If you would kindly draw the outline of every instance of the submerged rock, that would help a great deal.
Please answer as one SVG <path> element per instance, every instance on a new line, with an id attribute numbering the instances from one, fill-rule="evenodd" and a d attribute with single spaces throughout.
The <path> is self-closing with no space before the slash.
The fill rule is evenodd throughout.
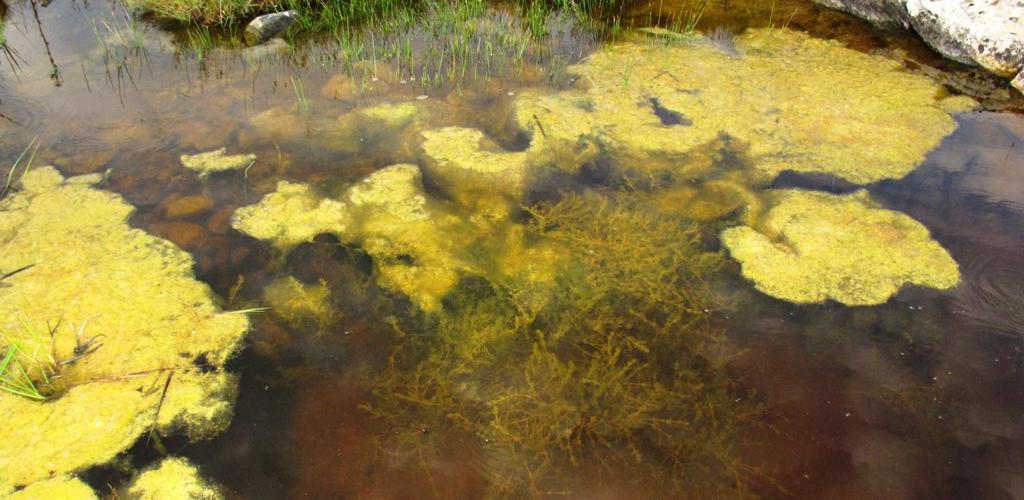
<path id="1" fill-rule="evenodd" d="M 218 487 L 203 479 L 195 465 L 182 458 L 173 457 L 164 459 L 153 467 L 141 473 L 128 488 L 128 496 L 140 500 L 220 500 L 224 498 Z"/>
<path id="2" fill-rule="evenodd" d="M 308 134 L 306 120 L 297 112 L 292 109 L 282 106 L 276 106 L 257 113 L 251 116 L 249 122 L 259 137 L 274 141 L 286 141 L 291 142 L 305 140 Z"/>
<path id="3" fill-rule="evenodd" d="M 252 154 L 226 155 L 226 147 L 211 151 L 192 155 L 181 155 L 180 160 L 185 167 L 197 172 L 200 178 L 204 178 L 213 173 L 231 170 L 241 170 L 253 164 L 256 160 L 256 155 Z"/>
<path id="4" fill-rule="evenodd" d="M 931 238 L 927 228 L 908 216 L 883 208 L 872 200 L 865 189 L 849 195 L 838 195 L 798 190 L 770 191 L 774 202 L 756 227 L 743 226 L 726 229 L 720 237 L 734 259 L 741 263 L 743 275 L 754 282 L 759 290 L 774 297 L 796 303 L 818 303 L 831 299 L 847 305 L 872 305 L 884 303 L 906 283 L 940 289 L 953 288 L 959 281 L 958 267 L 946 250 Z"/>
<path id="5" fill-rule="evenodd" d="M 0 495 L 14 488 L 107 462 L 151 430 L 164 433 L 183 431 L 196 440 L 224 430 L 230 419 L 238 379 L 221 368 L 236 349 L 249 324 L 245 315 L 221 313 L 208 287 L 192 277 L 192 258 L 169 242 L 132 228 L 127 222 L 134 209 L 119 196 L 89 187 L 99 176 L 65 179 L 51 167 L 30 170 L 21 181 L 21 190 L 0 201 L 0 268 L 6 271 L 33 266 L 4 280 L 0 289 L 0 319 L 5 353 L 17 346 L 16 362 L 26 368 L 45 403 L 0 391 Z"/>
<path id="6" fill-rule="evenodd" d="M 214 205 L 214 201 L 212 197 L 205 193 L 201 194 L 180 196 L 174 194 L 163 203 L 165 215 L 170 218 L 183 218 L 190 217 L 210 211 Z"/>
<path id="7" fill-rule="evenodd" d="M 282 107 L 271 108 L 253 116 L 249 121 L 259 135 L 278 141 L 313 143 L 317 146 L 341 152 L 353 154 L 361 151 L 369 144 L 374 144 L 386 139 L 394 139 L 395 144 L 405 142 L 394 137 L 410 130 L 412 125 L 420 118 L 421 108 L 411 101 L 403 103 L 386 103 L 354 110 L 336 117 L 308 116 L 297 111 Z"/>
<path id="8" fill-rule="evenodd" d="M 419 110 L 416 104 L 409 102 L 402 103 L 386 103 L 359 109 L 343 114 L 335 120 L 329 120 L 316 127 L 315 133 L 326 146 L 336 150 L 352 153 L 358 152 L 368 143 L 373 143 L 398 134 L 416 121 Z"/>
<path id="9" fill-rule="evenodd" d="M 296 22 L 298 17 L 298 12 L 294 10 L 293 10 L 262 15 L 255 18 L 246 26 L 244 36 L 247 44 L 254 45 L 261 43 L 267 40 L 288 28 Z"/>
<path id="10" fill-rule="evenodd" d="M 706 158 L 707 146 L 724 137 L 744 145 L 753 165 L 769 178 L 785 170 L 834 174 L 857 184 L 904 177 L 923 160 L 924 155 L 955 129 L 956 123 L 941 104 L 942 88 L 927 78 L 906 73 L 898 62 L 856 52 L 833 42 L 784 29 L 761 29 L 736 37 L 736 56 L 704 43 L 662 44 L 623 43 L 607 47 L 569 70 L 579 75 L 578 90 L 552 95 L 525 93 L 514 104 L 514 122 L 519 129 L 565 150 L 584 150 L 595 145 L 629 169 L 652 172 L 668 171 L 685 178 L 698 176 L 713 166 Z"/>
<path id="11" fill-rule="evenodd" d="M 288 53 L 292 48 L 285 40 L 278 38 L 274 38 L 254 46 L 247 47 L 241 50 L 241 55 L 246 61 L 255 62 L 265 58 L 271 57 L 276 55 Z"/>

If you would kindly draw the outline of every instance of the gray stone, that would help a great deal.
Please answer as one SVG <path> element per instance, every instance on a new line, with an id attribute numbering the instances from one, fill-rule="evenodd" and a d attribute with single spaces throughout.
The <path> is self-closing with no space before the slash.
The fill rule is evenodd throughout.
<path id="1" fill-rule="evenodd" d="M 296 22 L 298 14 L 296 10 L 287 11 L 262 15 L 255 18 L 248 24 L 245 30 L 245 40 L 250 45 L 255 45 L 263 42 L 286 29 Z"/>
<path id="2" fill-rule="evenodd" d="M 1024 94 L 1024 70 L 1011 81 L 1011 85 L 1015 88 L 1022 94 Z"/>
<path id="3" fill-rule="evenodd" d="M 819 4 L 834 9 L 843 11 L 868 21 L 876 26 L 889 29 L 896 28 L 910 28 L 909 17 L 906 8 L 906 0 L 813 0 Z"/>

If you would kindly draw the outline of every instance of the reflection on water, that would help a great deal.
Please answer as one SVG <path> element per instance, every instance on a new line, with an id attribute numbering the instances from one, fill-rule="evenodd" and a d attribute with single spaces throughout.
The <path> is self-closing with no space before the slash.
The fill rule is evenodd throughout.
<path id="1" fill-rule="evenodd" d="M 908 177 L 868 187 L 878 201 L 923 223 L 961 266 L 962 284 L 948 293 L 910 287 L 880 306 L 794 305 L 765 297 L 739 278 L 736 264 L 705 275 L 700 294 L 662 304 L 652 293 L 689 289 L 686 283 L 657 281 L 641 258 L 623 261 L 604 237 L 628 235 L 612 243 L 641 245 L 645 227 L 684 191 L 630 205 L 634 211 L 609 230 L 609 212 L 583 213 L 593 233 L 572 233 L 583 225 L 552 222 L 518 238 L 554 237 L 564 255 L 580 255 L 568 286 L 575 291 L 535 311 L 536 297 L 517 294 L 517 282 L 478 271 L 501 286 L 463 281 L 446 300 L 455 314 L 438 324 L 375 280 L 381 258 L 338 235 L 322 234 L 283 253 L 232 228 L 235 210 L 256 203 L 283 179 L 310 185 L 327 198 L 343 198 L 352 185 L 390 164 L 417 161 L 419 153 L 400 132 L 339 128 L 339 116 L 355 116 L 383 101 L 415 102 L 433 126 L 477 127 L 508 151 L 521 151 L 524 139 L 507 128 L 510 103 L 527 88 L 565 84 L 564 65 L 587 56 L 596 44 L 591 35 L 551 23 L 559 37 L 521 67 L 460 86 L 416 83 L 411 76 L 451 75 L 452 66 L 346 67 L 342 47 L 331 41 L 306 42 L 287 50 L 193 52 L 175 45 L 174 36 L 125 18 L 106 3 L 11 4 L 5 29 L 19 64 L 3 66 L 0 82 L 0 158 L 10 163 L 34 136 L 43 144 L 37 163 L 53 164 L 67 174 L 104 172 L 103 185 L 139 208 L 131 223 L 177 244 L 194 255 L 196 274 L 220 295 L 227 309 L 272 304 L 273 312 L 255 316 L 245 352 L 234 363 L 243 381 L 232 427 L 214 440 L 191 444 L 168 440 L 167 451 L 188 457 L 230 493 L 243 497 L 471 497 L 508 492 L 615 498 L 646 496 L 748 494 L 773 497 L 1002 498 L 1024 497 L 1024 328 L 1024 117 L 1006 112 L 959 115 L 959 128 Z M 701 26 L 739 28 L 777 22 L 840 39 L 862 50 L 907 50 L 918 60 L 945 68 L 913 41 L 868 30 L 860 22 L 798 2 L 780 2 L 765 13 L 760 2 L 729 11 L 728 2 L 713 2 Z M 225 148 L 229 154 L 256 154 L 252 168 L 201 178 L 180 165 L 178 156 Z M 544 208 L 580 218 L 552 197 L 558 190 L 605 191 L 608 166 L 597 163 L 572 179 L 558 177 L 534 195 Z M 677 236 L 674 251 L 714 254 L 714 229 L 696 234 L 656 223 L 658 237 Z M 773 184 L 847 193 L 853 188 L 827 177 L 784 175 Z M 128 477 L 114 466 L 85 474 L 101 490 Z M 655 331 L 671 319 L 701 334 L 669 342 Z M 126 460 L 140 466 L 154 462 L 160 451 L 140 441 Z M 637 23 L 658 21 L 653 2 L 627 15 Z M 492 231 L 501 226 L 479 217 L 450 227 Z M 716 167 L 751 161 L 725 146 Z M 495 250 L 468 246 L 455 256 L 466 263 Z M 417 254 L 388 251 L 396 266 L 414 264 Z M 505 13 L 491 13 L 484 28 L 514 23 Z M 423 193 L 438 200 L 445 186 L 426 180 Z M 646 250 L 642 256 L 661 262 L 678 258 Z M 690 7 L 663 3 L 660 11 L 683 12 Z M 417 47 L 428 46 L 429 32 L 417 31 Z M 626 359 L 630 370 L 599 371 Z M 587 311 L 580 318 L 560 315 L 563 310 Z M 443 200 L 445 214 L 463 200 Z M 624 376 L 624 386 L 596 384 Z M 684 302 L 696 312 L 673 316 Z M 671 245 L 655 238 L 652 249 L 664 250 Z M 603 397 L 605 406 L 579 409 Z M 521 342 L 537 334 L 547 343 Z"/>

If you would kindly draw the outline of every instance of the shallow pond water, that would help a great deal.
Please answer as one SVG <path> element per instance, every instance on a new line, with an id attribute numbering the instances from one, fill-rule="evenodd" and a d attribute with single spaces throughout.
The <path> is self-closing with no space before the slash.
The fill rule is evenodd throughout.
<path id="1" fill-rule="evenodd" d="M 712 2 L 696 26 L 704 31 L 782 26 L 897 59 L 952 93 L 967 92 L 980 101 L 980 110 L 955 115 L 955 128 L 908 176 L 867 184 L 870 198 L 923 224 L 960 267 L 960 285 L 945 291 L 907 285 L 882 305 L 792 304 L 757 292 L 718 244 L 717 231 L 746 222 L 735 207 L 713 197 L 707 221 L 681 227 L 664 207 L 693 190 L 663 188 L 659 170 L 618 178 L 615 160 L 588 158 L 580 173 L 550 175 L 513 203 L 478 196 L 482 184 L 517 190 L 489 177 L 467 188 L 438 173 L 424 176 L 427 224 L 402 226 L 408 237 L 323 227 L 290 243 L 261 241 L 238 229 L 235 212 L 281 192 L 280 180 L 310 186 L 319 201 L 337 200 L 391 225 L 395 201 L 360 209 L 352 189 L 390 164 L 423 164 L 418 128 L 464 127 L 482 130 L 508 159 L 533 150 L 509 111 L 522 95 L 553 94 L 580 83 L 568 67 L 600 50 L 600 38 L 562 18 L 548 21 L 549 38 L 517 63 L 510 42 L 494 55 L 470 48 L 467 66 L 366 61 L 345 65 L 351 47 L 328 37 L 293 41 L 295 49 L 189 48 L 186 35 L 128 19 L 117 4 L 56 1 L 50 4 L 13 3 L 5 16 L 10 52 L 0 69 L 0 161 L 9 166 L 34 139 L 40 144 L 34 163 L 52 165 L 65 175 L 102 173 L 98 188 L 115 192 L 136 208 L 130 224 L 171 241 L 193 255 L 195 275 L 213 289 L 225 309 L 271 307 L 250 315 L 252 326 L 242 351 L 227 367 L 242 375 L 233 420 L 225 432 L 207 441 L 141 439 L 113 463 L 80 474 L 103 496 L 120 489 L 135 471 L 167 455 L 187 457 L 230 498 L 389 498 L 519 496 L 610 498 L 755 496 L 775 498 L 1020 498 L 1024 496 L 1024 122 L 1021 100 L 982 74 L 935 58 L 922 43 L 801 2 Z M 844 195 L 860 189 L 837 175 L 786 172 L 758 182 L 760 190 L 795 188 Z M 668 25 L 690 14 L 689 2 L 642 2 L 620 13 L 625 26 Z M 181 156 L 221 149 L 258 158 L 241 170 L 201 175 L 182 166 Z M 715 182 L 740 182 L 731 173 L 753 165 L 751 152 L 725 144 L 700 175 Z M 513 15 L 495 9 L 480 23 L 478 46 L 515 35 Z M 534 312 L 528 291 L 566 274 L 571 290 Z M 397 101 L 418 106 L 415 126 L 369 111 Z M 651 108 L 665 126 L 689 126 L 687 117 L 653 99 Z M 533 114 L 534 142 L 559 133 L 546 115 Z M 686 279 L 648 281 L 652 262 L 686 273 Z M 445 272 L 401 281 L 400 271 L 427 262 Z M 659 404 L 639 424 L 617 406 Z M 679 321 L 688 338 L 665 340 L 667 317 Z M 569 423 L 552 437 L 537 429 L 559 418 Z M 374 250 L 375 241 L 400 240 L 403 251 Z M 433 36 L 426 31 L 409 36 L 421 50 Z M 623 371 L 600 371 L 599 353 Z M 503 328 L 515 334 L 506 338 L 475 335 Z M 589 243 L 609 254 L 573 254 Z M 556 343 L 574 335 L 581 339 L 561 352 Z M 636 376 L 615 393 L 614 377 Z M 850 142 L 850 155 L 876 145 Z M 608 295 L 591 304 L 588 293 Z M 632 244 L 637 255 L 620 260 Z"/>

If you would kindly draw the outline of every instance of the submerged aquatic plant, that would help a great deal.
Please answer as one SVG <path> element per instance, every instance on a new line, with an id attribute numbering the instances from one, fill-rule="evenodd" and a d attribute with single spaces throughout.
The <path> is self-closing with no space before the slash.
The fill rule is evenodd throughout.
<path id="1" fill-rule="evenodd" d="M 384 374 L 373 379 L 375 399 L 365 407 L 396 430 L 396 437 L 383 442 L 393 452 L 419 457 L 456 433 L 474 436 L 485 454 L 485 473 L 493 493 L 500 495 L 547 494 L 569 468 L 596 466 L 615 477 L 626 478 L 639 471 L 678 493 L 743 493 L 745 478 L 752 472 L 739 459 L 740 432 L 761 410 L 737 392 L 721 368 L 726 359 L 721 333 L 709 325 L 705 311 L 710 306 L 705 278 L 722 264 L 722 255 L 701 250 L 698 226 L 675 217 L 660 216 L 639 196 L 570 195 L 558 203 L 531 208 L 530 234 L 555 241 L 575 258 L 550 286 L 496 284 L 477 278 L 466 280 L 446 299 L 444 309 L 415 328 L 432 332 L 421 336 L 396 323 L 398 341 Z"/>

